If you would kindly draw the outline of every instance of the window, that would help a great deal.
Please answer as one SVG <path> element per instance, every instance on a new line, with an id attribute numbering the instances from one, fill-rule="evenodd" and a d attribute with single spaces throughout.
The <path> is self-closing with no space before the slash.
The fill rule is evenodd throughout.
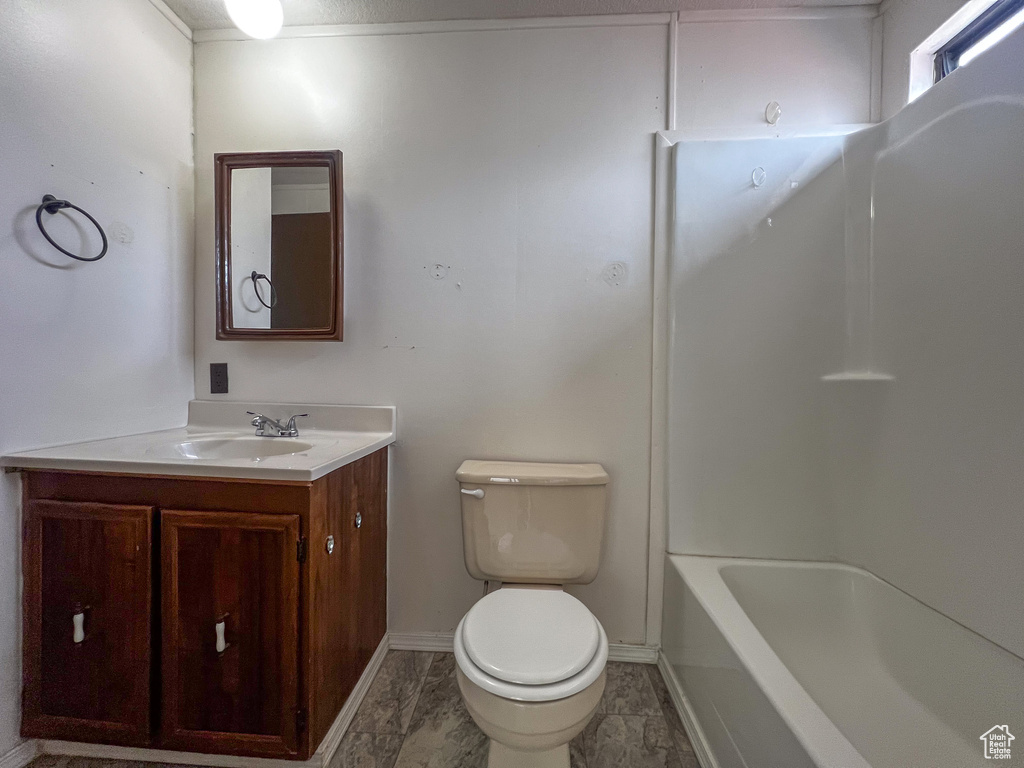
<path id="1" fill-rule="evenodd" d="M 1024 0 L 998 0 L 934 53 L 934 78 L 933 82 L 937 82 L 961 66 L 966 64 L 1024 25 Z"/>

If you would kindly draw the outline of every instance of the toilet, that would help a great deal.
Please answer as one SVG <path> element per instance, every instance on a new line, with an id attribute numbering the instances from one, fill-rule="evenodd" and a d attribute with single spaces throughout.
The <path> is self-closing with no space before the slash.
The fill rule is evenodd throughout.
<path id="1" fill-rule="evenodd" d="M 488 768 L 569 768 L 569 742 L 584 729 L 596 711 L 605 687 L 608 641 L 602 625 L 583 603 L 563 590 L 564 585 L 590 583 L 596 576 L 600 562 L 606 512 L 608 475 L 600 464 L 566 464 L 467 460 L 455 473 L 460 486 L 465 562 L 470 575 L 487 583 L 487 594 L 474 604 L 457 626 L 454 641 L 458 684 L 469 714 L 490 739 Z"/>

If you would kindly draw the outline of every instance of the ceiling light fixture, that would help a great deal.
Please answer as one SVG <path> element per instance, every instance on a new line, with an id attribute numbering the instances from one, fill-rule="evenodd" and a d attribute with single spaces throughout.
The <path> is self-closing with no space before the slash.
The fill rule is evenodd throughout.
<path id="1" fill-rule="evenodd" d="M 233 23 L 245 34 L 256 39 L 268 39 L 277 35 L 283 25 L 283 10 L 280 0 L 225 0 L 226 9 Z"/>

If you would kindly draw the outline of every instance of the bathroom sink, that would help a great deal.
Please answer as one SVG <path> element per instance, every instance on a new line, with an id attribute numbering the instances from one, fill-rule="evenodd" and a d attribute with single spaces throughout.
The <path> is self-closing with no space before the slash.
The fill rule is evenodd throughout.
<path id="1" fill-rule="evenodd" d="M 300 453 L 313 447 L 311 443 L 297 441 L 291 438 L 239 437 L 226 438 L 218 437 L 183 441 L 172 445 L 172 450 L 179 456 L 186 459 L 204 460 L 233 459 L 256 459 Z"/>
<path id="2" fill-rule="evenodd" d="M 257 479 L 308 483 L 395 442 L 396 413 L 394 407 L 252 402 L 191 401 L 187 424 L 181 427 L 50 447 L 0 456 L 0 467 L 153 475 Z M 288 419 L 287 414 L 309 413 L 299 425 L 297 437 L 266 437 L 253 434 L 252 411 Z"/>

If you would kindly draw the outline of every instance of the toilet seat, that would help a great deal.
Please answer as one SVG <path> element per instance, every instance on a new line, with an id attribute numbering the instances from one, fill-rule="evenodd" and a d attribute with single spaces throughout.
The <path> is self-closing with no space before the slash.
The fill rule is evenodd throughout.
<path id="1" fill-rule="evenodd" d="M 532 702 L 551 701 L 571 696 L 585 689 L 599 678 L 606 665 L 608 653 L 607 636 L 597 619 L 575 598 L 559 590 L 552 590 L 506 587 L 483 598 L 462 619 L 455 633 L 454 644 L 457 663 L 468 679 L 493 694 L 511 700 Z"/>
<path id="2" fill-rule="evenodd" d="M 573 676 L 584 669 L 596 653 L 600 638 L 597 621 L 592 614 L 578 599 L 559 589 L 513 588 L 506 587 L 490 594 L 478 601 L 465 616 L 462 635 L 464 647 L 469 657 L 477 667 L 492 677 L 512 683 L 527 685 L 541 685 L 559 682 Z"/>

